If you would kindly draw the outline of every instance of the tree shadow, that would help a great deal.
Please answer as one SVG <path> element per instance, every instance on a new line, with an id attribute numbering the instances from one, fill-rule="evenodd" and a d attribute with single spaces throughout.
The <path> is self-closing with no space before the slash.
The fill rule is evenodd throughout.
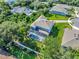
<path id="1" fill-rule="evenodd" d="M 56 26 L 53 26 L 53 27 L 50 34 L 51 36 L 56 37 L 58 36 L 59 30 Z"/>

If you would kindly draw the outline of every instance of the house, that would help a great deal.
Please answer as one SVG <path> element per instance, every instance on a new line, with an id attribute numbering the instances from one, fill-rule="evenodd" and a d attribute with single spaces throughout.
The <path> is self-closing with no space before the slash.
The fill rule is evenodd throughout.
<path id="1" fill-rule="evenodd" d="M 52 7 L 49 11 L 49 13 L 57 14 L 64 15 L 68 15 L 68 9 L 71 9 L 71 6 L 63 4 L 57 4 L 56 6 Z"/>
<path id="2" fill-rule="evenodd" d="M 72 18 L 70 19 L 71 23 L 69 23 L 74 29 L 79 30 L 79 17 L 74 17 L 76 18 Z"/>
<path id="3" fill-rule="evenodd" d="M 61 46 L 64 47 L 70 47 L 74 49 L 79 49 L 79 31 L 74 29 L 70 29 L 66 28 L 64 31 L 64 36 L 63 37 Z"/>
<path id="4" fill-rule="evenodd" d="M 51 20 L 47 20 L 44 16 L 40 16 L 38 19 L 31 24 L 31 27 L 29 31 L 29 35 L 28 36 L 33 39 L 35 39 L 39 41 L 43 41 L 49 34 L 54 24 L 55 23 Z"/>
<path id="5" fill-rule="evenodd" d="M 29 16 L 31 15 L 33 11 L 29 8 L 27 6 L 24 11 L 25 14 Z"/>
<path id="6" fill-rule="evenodd" d="M 16 0 L 5 0 L 5 2 L 11 5 L 12 4 L 16 2 Z"/>
<path id="7" fill-rule="evenodd" d="M 5 51 L 1 49 L 0 50 L 0 59 L 16 59 L 15 57 L 8 55 L 10 54 Z"/>
<path id="8" fill-rule="evenodd" d="M 50 2 L 58 2 L 60 0 L 50 0 Z"/>
<path id="9" fill-rule="evenodd" d="M 53 2 L 58 2 L 60 0 L 53 0 Z"/>
<path id="10" fill-rule="evenodd" d="M 32 15 L 33 12 L 38 12 L 34 10 L 33 10 L 28 7 L 24 7 L 19 6 L 15 7 L 10 11 L 13 13 L 20 13 L 18 14 L 23 13 L 24 13 L 28 16 Z"/>
<path id="11" fill-rule="evenodd" d="M 72 19 L 73 24 L 74 22 L 73 26 L 77 27 L 78 29 L 79 27 L 79 17 L 77 18 Z"/>
<path id="12" fill-rule="evenodd" d="M 11 11 L 13 13 L 24 13 L 25 7 L 16 6 L 18 7 L 14 7 Z"/>

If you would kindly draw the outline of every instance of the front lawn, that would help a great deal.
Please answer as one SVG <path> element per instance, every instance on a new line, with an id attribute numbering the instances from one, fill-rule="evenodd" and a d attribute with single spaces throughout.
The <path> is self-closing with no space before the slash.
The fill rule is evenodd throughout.
<path id="1" fill-rule="evenodd" d="M 56 22 L 55 27 L 57 27 L 58 31 L 58 33 L 57 37 L 55 37 L 57 40 L 58 45 L 61 46 L 62 40 L 64 33 L 64 29 L 67 28 L 71 28 L 71 26 L 67 23 L 57 23 Z M 56 31 L 56 30 L 55 29 L 55 31 Z"/>
<path id="2" fill-rule="evenodd" d="M 49 14 L 51 15 L 47 16 L 48 20 L 68 20 L 69 17 L 56 14 Z"/>
<path id="3" fill-rule="evenodd" d="M 60 47 L 62 40 L 62 38 L 64 33 L 64 29 L 67 28 L 71 28 L 71 26 L 67 23 L 56 23 L 53 27 L 51 32 L 50 35 L 51 35 L 57 40 L 56 42 Z"/>

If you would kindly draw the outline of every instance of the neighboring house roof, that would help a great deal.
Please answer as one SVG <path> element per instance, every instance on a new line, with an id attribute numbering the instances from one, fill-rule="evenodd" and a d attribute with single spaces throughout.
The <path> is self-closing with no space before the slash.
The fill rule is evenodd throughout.
<path id="1" fill-rule="evenodd" d="M 54 2 L 60 1 L 58 0 L 51 0 Z"/>
<path id="2" fill-rule="evenodd" d="M 57 12 L 55 11 L 60 12 L 66 14 L 68 14 L 67 9 L 71 9 L 71 6 L 63 4 L 57 4 L 57 5 L 51 8 L 50 12 L 54 12 L 52 11 Z"/>
<path id="3" fill-rule="evenodd" d="M 79 49 L 79 31 L 74 29 L 70 29 L 66 28 L 64 32 L 64 36 L 63 37 L 61 46 L 68 47 L 70 47 L 74 49 Z"/>
<path id="4" fill-rule="evenodd" d="M 32 10 L 30 8 L 26 8 L 24 12 L 25 14 L 29 16 L 30 15 L 32 14 Z"/>
<path id="5" fill-rule="evenodd" d="M 17 59 L 15 57 L 11 56 L 6 52 L 4 50 L 0 49 L 0 59 Z"/>
<path id="6" fill-rule="evenodd" d="M 29 8 L 30 7 L 26 7 L 16 6 L 18 7 L 14 7 L 11 11 L 13 13 L 24 13 L 28 16 L 30 16 L 33 12 L 37 12 L 36 11 Z"/>
<path id="7" fill-rule="evenodd" d="M 17 0 L 5 0 L 6 3 L 11 4 L 15 2 Z"/>
<path id="8" fill-rule="evenodd" d="M 29 37 L 31 35 L 32 38 L 37 40 L 42 41 L 44 38 L 45 40 L 45 36 L 46 38 L 49 34 L 54 24 L 55 23 L 51 20 L 47 20 L 44 16 L 40 16 L 38 19 L 31 24 L 31 28 L 29 32 Z"/>
<path id="9" fill-rule="evenodd" d="M 78 28 L 79 28 L 79 18 L 77 17 L 71 20 L 72 21 L 71 25 L 72 23 L 72 26 L 74 26 Z"/>
<path id="10" fill-rule="evenodd" d="M 18 7 L 14 7 L 11 11 L 13 13 L 23 13 L 25 9 L 25 7 L 24 7 L 16 6 Z"/>

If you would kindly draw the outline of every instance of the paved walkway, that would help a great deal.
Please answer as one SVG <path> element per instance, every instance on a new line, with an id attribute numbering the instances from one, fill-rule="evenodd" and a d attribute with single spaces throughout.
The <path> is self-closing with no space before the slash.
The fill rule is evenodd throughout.
<path id="1" fill-rule="evenodd" d="M 68 23 L 68 20 L 52 20 L 56 23 Z M 70 20 L 70 22 L 71 22 L 71 21 Z"/>

